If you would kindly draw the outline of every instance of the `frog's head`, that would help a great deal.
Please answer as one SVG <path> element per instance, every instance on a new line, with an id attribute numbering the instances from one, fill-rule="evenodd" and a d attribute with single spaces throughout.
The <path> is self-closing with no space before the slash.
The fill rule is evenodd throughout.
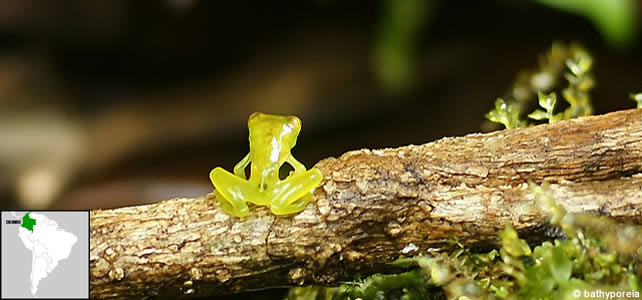
<path id="1" fill-rule="evenodd" d="M 295 116 L 285 116 L 273 115 L 256 112 L 251 115 L 248 121 L 248 125 L 250 133 L 249 139 L 252 149 L 256 151 L 267 151 L 272 152 L 276 150 L 278 152 L 288 151 L 294 147 L 301 129 L 301 120 Z"/>

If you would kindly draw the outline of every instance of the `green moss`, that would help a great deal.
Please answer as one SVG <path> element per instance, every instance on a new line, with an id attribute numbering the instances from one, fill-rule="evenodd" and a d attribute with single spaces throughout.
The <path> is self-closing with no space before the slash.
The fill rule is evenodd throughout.
<path id="1" fill-rule="evenodd" d="M 566 60 L 566 65 L 571 72 L 564 75 L 568 81 L 568 87 L 562 91 L 563 96 L 570 106 L 564 112 L 564 119 L 569 119 L 578 117 L 591 115 L 593 112 L 589 97 L 589 92 L 594 86 L 594 81 L 590 71 L 594 62 L 588 52 L 578 46 L 571 49 L 571 57 Z"/>
<path id="2" fill-rule="evenodd" d="M 554 114 L 554 110 L 557 100 L 556 94 L 553 93 L 546 95 L 539 93 L 538 96 L 539 101 L 538 102 L 541 107 L 545 109 L 545 111 L 539 110 L 539 109 L 533 112 L 528 115 L 529 118 L 537 120 L 541 120 L 548 119 L 550 123 L 554 123 L 558 121 L 563 119 L 564 117 L 562 113 Z"/>
<path id="3" fill-rule="evenodd" d="M 516 105 L 506 103 L 503 99 L 499 98 L 495 101 L 495 108 L 486 114 L 486 118 L 494 122 L 499 123 L 503 125 L 508 129 L 512 129 L 521 127 L 525 127 L 526 123 L 519 118 L 519 110 L 514 106 Z"/>
<path id="4" fill-rule="evenodd" d="M 589 53 L 578 45 L 567 46 L 560 43 L 554 43 L 550 50 L 541 60 L 541 66 L 539 70 L 521 72 L 512 89 L 511 96 L 508 100 L 498 99 L 495 103 L 495 108 L 486 114 L 486 118 L 494 122 L 502 124 L 505 128 L 510 129 L 531 126 L 526 117 L 539 121 L 546 120 L 550 123 L 593 114 L 589 93 L 594 86 L 594 82 L 591 72 L 593 61 Z M 560 89 L 559 83 L 563 77 L 567 82 L 567 86 L 560 91 L 566 103 L 566 107 L 562 112 L 556 107 L 557 99 L 556 89 Z M 530 114 L 526 113 L 530 101 L 534 99 L 537 94 L 538 103 L 544 110 L 536 110 Z"/>

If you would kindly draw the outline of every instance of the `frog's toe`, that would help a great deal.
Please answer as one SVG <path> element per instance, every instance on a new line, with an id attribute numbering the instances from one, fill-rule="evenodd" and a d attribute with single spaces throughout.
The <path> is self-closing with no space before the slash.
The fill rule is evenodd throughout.
<path id="1" fill-rule="evenodd" d="M 293 201 L 284 205 L 279 205 L 273 202 L 270 207 L 273 214 L 278 215 L 285 215 L 290 214 L 297 213 L 303 210 L 308 204 L 312 198 L 312 193 L 308 193 L 308 194 Z"/>
<path id="2" fill-rule="evenodd" d="M 218 201 L 221 206 L 222 210 L 226 213 L 233 216 L 241 218 L 247 216 L 249 213 L 249 209 L 247 205 L 243 202 L 234 202 L 227 199 L 217 190 L 215 190 L 215 194 Z"/>

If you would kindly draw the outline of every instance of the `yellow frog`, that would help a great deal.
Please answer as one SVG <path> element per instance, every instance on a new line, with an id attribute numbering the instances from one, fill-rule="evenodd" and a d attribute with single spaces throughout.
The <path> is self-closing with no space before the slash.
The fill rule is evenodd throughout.
<path id="1" fill-rule="evenodd" d="M 215 194 L 224 212 L 237 217 L 244 217 L 250 212 L 246 202 L 268 206 L 275 215 L 284 215 L 300 212 L 306 207 L 312 197 L 312 193 L 324 177 L 316 167 L 306 171 L 305 166 L 294 158 L 291 153 L 291 149 L 295 146 L 301 127 L 301 120 L 294 116 L 283 116 L 260 113 L 256 112 L 252 114 L 248 120 L 250 152 L 234 167 L 234 175 L 220 167 L 213 169 L 210 173 L 210 178 L 215 188 Z M 279 179 L 279 170 L 284 163 L 289 163 L 294 169 L 284 181 Z M 245 169 L 251 162 L 250 179 L 246 178 Z"/>

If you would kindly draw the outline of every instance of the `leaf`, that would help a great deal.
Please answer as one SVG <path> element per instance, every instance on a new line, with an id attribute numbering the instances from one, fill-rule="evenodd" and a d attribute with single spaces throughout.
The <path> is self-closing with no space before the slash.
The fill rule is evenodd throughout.
<path id="1" fill-rule="evenodd" d="M 549 123 L 555 123 L 559 121 L 564 120 L 564 115 L 563 113 L 559 113 L 554 115 L 549 119 Z"/>
<path id="2" fill-rule="evenodd" d="M 485 115 L 487 119 L 494 122 L 503 124 L 507 129 L 511 129 L 515 128 L 520 127 L 520 123 L 517 110 L 511 104 L 507 104 L 503 99 L 499 98 L 495 102 L 495 108 Z"/>
<path id="3" fill-rule="evenodd" d="M 561 247 L 554 247 L 552 253 L 552 261 L 550 267 L 551 274 L 558 284 L 562 284 L 568 281 L 571 275 L 572 269 L 572 264 L 569 257 L 566 255 Z"/>
<path id="4" fill-rule="evenodd" d="M 619 48 L 629 47 L 636 37 L 636 29 L 637 7 L 634 0 L 534 0 L 537 2 L 562 10 L 580 15 L 590 20 L 600 31 L 603 36 L 611 46 Z"/>
<path id="5" fill-rule="evenodd" d="M 528 117 L 537 120 L 541 120 L 548 119 L 550 123 L 554 123 L 564 118 L 564 114 L 560 114 L 554 115 L 554 109 L 557 101 L 555 92 L 547 95 L 542 93 L 538 93 L 538 102 L 540 106 L 546 110 L 546 111 L 537 110 L 532 113 L 528 115 Z"/>
<path id="6" fill-rule="evenodd" d="M 556 94 L 552 93 L 547 95 L 540 93 L 538 93 L 539 105 L 547 111 L 547 112 L 551 113 L 553 110 L 557 100 L 556 98 Z"/>
<path id="7" fill-rule="evenodd" d="M 549 117 L 547 113 L 541 110 L 536 110 L 528 115 L 529 118 L 537 120 L 541 120 L 548 119 L 548 117 Z"/>
<path id="8" fill-rule="evenodd" d="M 569 69 L 575 76 L 579 77 L 587 73 L 591 69 L 592 65 L 592 60 L 591 56 L 584 51 L 579 51 L 571 58 L 567 59 L 566 64 Z"/>
<path id="9" fill-rule="evenodd" d="M 531 250 L 527 243 L 523 240 L 519 238 L 517 232 L 508 224 L 500 234 L 502 248 L 510 255 L 514 257 L 526 256 L 531 255 Z"/>

